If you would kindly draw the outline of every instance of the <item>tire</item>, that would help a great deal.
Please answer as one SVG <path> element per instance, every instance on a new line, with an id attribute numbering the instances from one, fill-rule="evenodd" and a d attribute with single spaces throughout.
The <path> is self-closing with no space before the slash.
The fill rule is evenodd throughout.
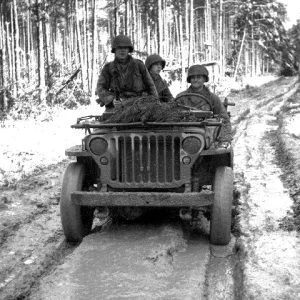
<path id="1" fill-rule="evenodd" d="M 85 235 L 89 233 L 92 227 L 93 219 L 93 214 L 94 208 L 87 207 L 73 204 L 71 201 L 71 193 L 75 191 L 81 191 L 87 189 L 87 179 L 85 175 L 85 166 L 81 163 L 76 162 L 69 164 L 65 172 L 63 180 L 62 187 L 60 203 L 60 209 L 62 226 L 64 234 L 66 238 L 67 242 L 74 243 L 82 242 L 81 241 Z"/>
<path id="2" fill-rule="evenodd" d="M 218 245 L 226 245 L 230 242 L 231 238 L 231 220 L 232 212 L 233 190 L 233 173 L 232 168 L 223 166 L 217 167 L 213 184 L 213 190 L 215 194 L 211 213 L 210 234 L 210 240 L 211 244 Z"/>

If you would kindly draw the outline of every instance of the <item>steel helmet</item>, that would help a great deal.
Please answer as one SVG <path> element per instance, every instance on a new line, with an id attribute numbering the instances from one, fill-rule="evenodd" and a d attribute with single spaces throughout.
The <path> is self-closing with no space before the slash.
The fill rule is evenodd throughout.
<path id="1" fill-rule="evenodd" d="M 162 64 L 162 69 L 164 69 L 166 62 L 162 57 L 157 54 L 153 54 L 148 56 L 145 62 L 145 64 L 148 70 L 150 70 L 151 66 L 156 63 L 161 62 Z"/>
<path id="2" fill-rule="evenodd" d="M 206 82 L 208 82 L 209 78 L 209 73 L 207 69 L 204 66 L 200 65 L 193 65 L 188 69 L 187 82 L 190 83 L 190 76 L 197 75 L 202 75 L 206 77 Z"/>
<path id="3" fill-rule="evenodd" d="M 129 52 L 133 52 L 133 45 L 130 39 L 130 38 L 125 35 L 119 35 L 115 37 L 112 42 L 112 48 L 111 52 L 114 54 L 117 47 L 127 47 L 129 48 Z"/>

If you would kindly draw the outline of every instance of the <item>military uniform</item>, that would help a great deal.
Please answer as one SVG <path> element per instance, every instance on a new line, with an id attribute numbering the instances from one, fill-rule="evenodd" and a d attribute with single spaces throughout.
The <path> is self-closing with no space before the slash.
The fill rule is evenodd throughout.
<path id="1" fill-rule="evenodd" d="M 125 64 L 119 63 L 116 59 L 113 61 L 106 64 L 102 70 L 98 80 L 97 87 L 97 93 L 99 97 L 99 103 L 108 107 L 113 106 L 112 101 L 115 98 L 119 97 L 123 99 L 143 96 L 144 95 L 150 95 L 158 97 L 155 86 L 151 77 L 144 64 L 141 60 L 135 59 L 128 55 L 128 60 Z"/>
<path id="2" fill-rule="evenodd" d="M 220 136 L 220 138 L 229 141 L 233 140 L 232 139 L 232 128 L 229 116 L 223 104 L 218 96 L 210 91 L 206 86 L 203 86 L 203 88 L 201 92 L 196 92 L 191 85 L 188 89 L 178 94 L 177 97 L 187 93 L 191 93 L 198 94 L 204 97 L 208 100 L 211 105 L 213 113 L 217 115 L 222 119 L 223 119 L 223 124 Z M 196 108 L 198 103 L 194 103 L 194 107 Z M 199 105 L 203 104 L 203 102 L 200 104 L 200 99 L 199 101 Z M 201 108 L 202 107 L 198 107 L 200 110 Z"/>
<path id="3" fill-rule="evenodd" d="M 159 62 L 162 66 L 162 69 L 164 69 L 166 62 L 157 54 L 153 54 L 149 56 L 148 56 L 145 62 L 145 64 L 153 80 L 159 97 L 162 102 L 167 102 L 175 100 L 169 89 L 166 81 L 162 79 L 162 77 L 158 74 L 153 74 L 150 72 L 151 68 L 152 65 Z"/>
<path id="4" fill-rule="evenodd" d="M 165 80 L 160 77 L 162 76 L 158 75 L 155 77 L 150 73 L 151 76 L 154 82 L 159 98 L 162 102 L 166 102 L 173 101 L 174 99 L 173 95 L 171 93 Z"/>

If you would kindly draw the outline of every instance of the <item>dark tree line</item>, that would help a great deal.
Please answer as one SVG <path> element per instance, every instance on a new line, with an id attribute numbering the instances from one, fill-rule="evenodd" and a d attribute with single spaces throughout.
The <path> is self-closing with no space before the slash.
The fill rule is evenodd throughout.
<path id="1" fill-rule="evenodd" d="M 144 59 L 150 53 L 158 53 L 167 59 L 169 69 L 177 72 L 183 80 L 188 66 L 195 63 L 216 62 L 218 66 L 218 76 L 230 75 L 236 77 L 249 75 L 254 76 L 282 68 L 282 72 L 293 72 L 298 69 L 299 37 L 299 23 L 288 33 L 282 26 L 287 14 L 284 5 L 272 0 L 241 0 L 235 1 L 213 0 L 124 0 L 107 1 L 69 0 L 2 0 L 0 7 L 0 106 L 2 111 L 7 109 L 14 102 L 54 105 L 58 103 L 63 104 L 74 98 L 81 103 L 86 103 L 94 94 L 97 77 L 102 65 L 112 58 L 110 43 L 114 36 L 121 33 L 128 35 L 133 41 L 135 48 L 134 56 Z M 62 87 L 66 87 L 69 93 L 65 93 Z M 76 80 L 68 81 L 69 77 Z"/>

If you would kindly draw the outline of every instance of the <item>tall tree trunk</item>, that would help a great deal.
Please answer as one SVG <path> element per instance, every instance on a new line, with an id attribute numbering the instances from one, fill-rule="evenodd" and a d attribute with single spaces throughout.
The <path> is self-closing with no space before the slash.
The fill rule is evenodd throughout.
<path id="1" fill-rule="evenodd" d="M 253 25 L 251 27 L 251 76 L 253 77 L 255 74 L 255 49 L 254 34 L 254 30 Z M 253 24 L 253 13 L 252 15 L 252 24 Z"/>
<path id="2" fill-rule="evenodd" d="M 137 46 L 139 50 L 140 51 L 144 52 L 146 49 L 145 50 L 146 45 L 144 36 L 143 23 L 142 17 L 140 12 L 138 10 L 137 15 Z M 139 1 L 137 0 L 137 9 L 139 6 Z"/>
<path id="3" fill-rule="evenodd" d="M 1 14 L 0 23 L 1 24 L 0 29 L 1 41 L 0 46 L 1 50 L 0 67 L 0 86 L 5 87 L 7 82 L 7 78 L 6 80 L 7 74 L 5 77 L 5 70 L 6 52 L 7 46 L 6 48 L 7 42 L 6 37 L 4 17 Z M 4 89 L 0 94 L 0 108 L 1 106 L 3 111 L 7 110 L 7 105 L 6 90 Z M 3 7 L 2 6 L 1 12 L 3 11 Z"/>
<path id="4" fill-rule="evenodd" d="M 118 9 L 118 5 L 117 0 L 114 0 L 114 22 L 115 22 L 114 33 L 115 37 L 117 35 L 119 35 L 119 22 Z M 75 0 L 77 1 L 79 0 Z"/>
<path id="5" fill-rule="evenodd" d="M 14 29 L 14 33 L 12 39 L 14 36 L 15 45 L 14 43 L 15 49 L 14 47 L 15 59 L 15 78 L 17 83 L 15 86 L 17 95 L 18 93 L 18 87 L 20 79 L 20 49 L 19 44 L 20 40 L 19 35 L 19 27 L 18 20 L 17 5 L 16 0 L 13 0 L 13 9 Z"/>
<path id="6" fill-rule="evenodd" d="M 185 29 L 186 31 L 185 36 L 187 41 L 189 41 L 189 34 L 190 36 L 189 29 L 190 28 L 189 21 L 189 5 L 188 0 L 186 0 L 185 3 Z M 188 52 L 187 58 L 187 62 L 189 66 L 189 51 Z M 184 46 L 183 50 L 184 52 L 186 48 L 184 44 Z M 188 49 L 189 50 L 189 45 L 187 45 L 187 51 Z"/>
<path id="7" fill-rule="evenodd" d="M 176 61 L 180 61 L 181 57 L 180 59 L 179 54 L 181 54 L 182 50 L 181 41 L 179 32 L 178 17 L 177 12 L 175 12 L 174 15 L 175 31 L 176 36 L 176 40 L 178 44 L 179 51 L 176 51 L 176 54 L 175 56 L 174 54 L 175 60 Z M 175 51 L 176 49 L 176 48 L 175 46 Z"/>
<path id="8" fill-rule="evenodd" d="M 219 24 L 220 28 L 219 37 L 219 58 L 220 74 L 222 77 L 224 73 L 223 68 L 223 63 L 224 59 L 223 54 L 223 0 L 221 0 L 219 1 L 220 5 L 220 17 Z"/>
<path id="9" fill-rule="evenodd" d="M 240 49 L 239 52 L 236 66 L 233 79 L 234 79 L 234 81 L 236 80 L 237 72 L 238 72 L 238 68 L 240 63 L 241 55 L 243 51 L 243 48 L 246 35 L 246 26 L 244 29 L 243 36 Z"/>
<path id="10" fill-rule="evenodd" d="M 167 16 L 167 8 L 166 1 L 164 0 L 162 0 L 162 8 L 163 24 L 162 22 L 163 30 L 163 53 L 164 57 L 168 56 L 168 45 L 167 41 L 169 41 L 168 36 Z"/>
<path id="11" fill-rule="evenodd" d="M 181 40 L 180 42 L 181 46 L 181 68 L 182 72 L 181 89 L 183 89 L 185 85 L 186 80 L 185 69 L 185 52 L 183 48 L 184 48 L 183 31 L 183 24 L 182 17 L 180 14 L 179 19 L 179 33 Z"/>
<path id="12" fill-rule="evenodd" d="M 128 15 L 128 1 L 130 0 L 124 0 L 125 12 L 125 18 L 124 22 L 125 30 L 125 35 L 128 35 L 128 22 L 129 18 Z"/>
<path id="13" fill-rule="evenodd" d="M 10 45 L 11 51 L 11 72 L 12 76 L 11 78 L 12 82 L 16 82 L 16 74 L 15 51 L 15 47 L 14 28 L 14 19 L 13 6 L 11 6 L 11 26 L 11 36 L 10 34 L 11 47 Z M 17 94 L 16 85 L 14 85 L 12 89 L 12 93 L 15 98 L 17 98 Z"/>
<path id="14" fill-rule="evenodd" d="M 27 70 L 27 74 L 28 78 L 27 78 L 29 85 L 32 77 L 32 62 L 31 43 L 31 15 L 30 10 L 31 4 L 31 0 L 27 0 L 27 5 L 28 7 L 26 17 L 26 30 L 27 40 L 25 54 L 26 52 Z"/>
<path id="15" fill-rule="evenodd" d="M 0 22 L 1 26 L 0 27 L 1 42 L 0 45 L 0 87 L 5 87 L 7 82 L 5 74 L 5 67 L 4 63 L 6 60 L 6 41 L 5 36 L 6 36 L 5 32 L 4 23 L 4 19 L 5 18 L 1 17 Z M 0 90 L 0 109 L 1 109 L 6 112 L 7 106 L 6 90 L 4 88 L 1 92 Z"/>
<path id="16" fill-rule="evenodd" d="M 147 55 L 150 55 L 151 51 L 151 26 L 150 21 L 147 17 L 147 39 L 146 43 L 147 47 Z"/>
<path id="17" fill-rule="evenodd" d="M 79 13 L 78 0 L 75 0 L 75 5 L 76 21 L 76 25 L 77 43 L 77 47 L 79 55 L 79 61 L 81 66 L 82 72 L 82 80 L 83 90 L 87 92 L 88 91 L 86 73 L 87 75 L 85 63 L 84 61 L 82 45 L 80 28 L 79 19 Z"/>
<path id="18" fill-rule="evenodd" d="M 8 58 L 8 73 L 9 73 L 8 77 L 10 81 L 14 81 L 13 74 L 13 68 L 12 47 L 11 47 L 12 45 L 10 33 L 10 29 L 9 24 L 10 23 L 6 22 L 6 43 Z"/>
<path id="19" fill-rule="evenodd" d="M 158 53 L 161 53 L 159 54 L 164 55 L 163 50 L 162 44 L 163 42 L 163 28 L 162 11 L 162 0 L 158 0 Z"/>
<path id="20" fill-rule="evenodd" d="M 3 102 L 3 98 L 4 90 L 1 90 L 2 87 L 4 87 L 4 59 L 5 47 L 4 40 L 5 42 L 4 36 L 5 38 L 5 33 L 3 27 L 3 21 L 2 12 L 0 8 L 0 109 L 4 107 Z"/>
<path id="21" fill-rule="evenodd" d="M 64 55 L 65 57 L 65 63 L 67 67 L 68 70 L 71 69 L 71 65 L 72 49 L 72 41 L 71 37 L 72 31 L 72 26 L 70 26 L 69 18 L 70 10 L 70 6 L 69 1 L 65 1 L 65 12 L 64 16 L 65 20 L 65 30 L 66 34 L 65 38 L 67 42 L 67 44 L 66 51 Z"/>
<path id="22" fill-rule="evenodd" d="M 298 76 L 300 76 L 300 52 L 298 49 Z"/>
<path id="23" fill-rule="evenodd" d="M 96 0 L 93 0 L 92 3 L 92 17 L 93 23 L 92 21 L 93 26 L 92 31 L 93 51 L 92 60 L 92 76 L 91 93 L 91 97 L 92 101 L 94 100 L 95 96 L 96 87 L 97 77 L 97 58 L 96 60 L 98 53 L 98 42 L 97 33 L 96 10 Z"/>
<path id="24" fill-rule="evenodd" d="M 191 66 L 193 63 L 194 44 L 194 38 L 195 34 L 194 29 L 194 9 L 193 0 L 190 0 L 190 27 L 189 44 L 189 64 L 187 65 Z"/>
<path id="25" fill-rule="evenodd" d="M 257 76 L 261 75 L 260 72 L 261 68 L 260 55 L 260 53 L 261 55 L 260 50 L 256 42 L 255 49 L 256 47 L 255 56 L 255 75 Z"/>
<path id="26" fill-rule="evenodd" d="M 205 9 L 206 13 L 205 14 L 206 32 L 205 51 L 205 60 L 210 61 L 212 60 L 212 19 L 211 0 L 206 0 L 206 5 Z"/>
<path id="27" fill-rule="evenodd" d="M 47 81 L 46 79 L 48 89 L 50 89 L 52 87 L 53 83 L 50 77 L 51 76 L 50 73 L 51 55 L 50 38 L 50 24 L 49 15 L 46 15 L 46 19 L 43 25 L 44 31 L 45 32 L 44 37 L 45 48 L 46 60 L 45 58 L 46 63 L 46 67 Z"/>
<path id="28" fill-rule="evenodd" d="M 2 42 L 1 40 L 0 47 L 0 121 L 1 119 L 1 112 L 4 111 L 5 111 L 6 107 L 4 103 L 4 97 L 5 89 L 3 88 L 4 86 L 4 69 L 3 52 L 4 52 L 2 47 Z M 1 33 L 2 36 L 2 31 L 0 31 Z M 1 26 L 0 28 L 1 30 Z"/>
<path id="29" fill-rule="evenodd" d="M 245 76 L 247 77 L 249 73 L 249 49 L 248 51 L 249 47 L 249 42 L 247 42 L 247 47 L 244 47 L 245 51 L 244 58 L 245 56 Z"/>
<path id="30" fill-rule="evenodd" d="M 133 19 L 132 26 L 132 40 L 133 44 L 137 46 L 137 50 L 140 50 L 138 49 L 137 32 L 137 24 L 136 7 L 136 1 L 134 0 L 132 0 L 132 15 Z"/>
<path id="31" fill-rule="evenodd" d="M 44 54 L 44 47 L 43 24 L 40 12 L 40 7 L 42 3 L 40 0 L 36 0 L 37 9 L 38 29 L 38 55 L 39 59 L 38 60 L 39 62 L 38 67 L 39 81 L 40 97 L 40 101 L 41 103 L 45 101 L 46 94 L 45 91 L 45 75 Z"/>
<path id="32" fill-rule="evenodd" d="M 90 33 L 89 27 L 88 10 L 88 2 L 89 1 L 85 0 L 84 5 L 85 3 L 84 10 L 84 19 L 85 29 L 84 33 L 85 39 L 84 37 L 85 60 L 86 64 L 87 72 L 88 83 L 89 93 L 91 92 L 92 84 L 92 71 L 90 63 L 90 43 L 89 39 Z"/>

